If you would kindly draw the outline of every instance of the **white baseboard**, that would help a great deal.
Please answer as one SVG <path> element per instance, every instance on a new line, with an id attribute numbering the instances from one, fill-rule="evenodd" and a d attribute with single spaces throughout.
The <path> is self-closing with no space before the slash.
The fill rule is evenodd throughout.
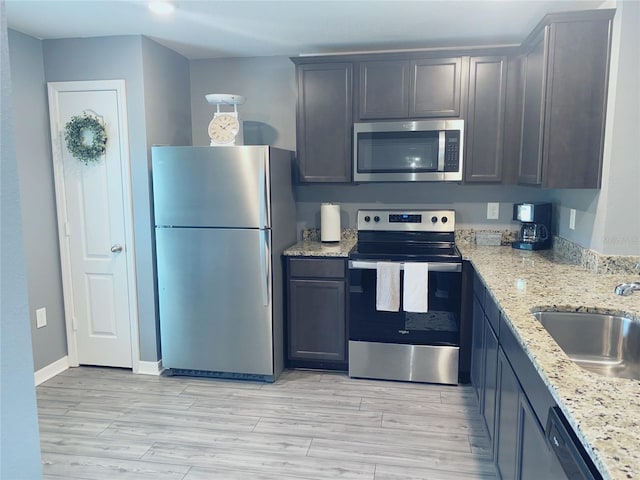
<path id="1" fill-rule="evenodd" d="M 161 360 L 156 362 L 140 361 L 138 363 L 138 370 L 133 373 L 148 375 L 160 375 L 163 369 Z"/>
<path id="2" fill-rule="evenodd" d="M 61 373 L 69 368 L 68 356 L 64 356 L 58 360 L 46 366 L 39 370 L 34 373 L 35 386 L 37 386 Z"/>

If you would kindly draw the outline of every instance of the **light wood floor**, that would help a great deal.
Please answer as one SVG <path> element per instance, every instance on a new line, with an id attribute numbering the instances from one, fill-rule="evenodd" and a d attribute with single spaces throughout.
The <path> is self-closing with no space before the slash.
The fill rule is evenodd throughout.
<path id="1" fill-rule="evenodd" d="M 159 377 L 136 375 L 127 370 L 82 367 L 70 369 L 37 387 L 42 456 L 45 479 L 131 479 L 174 480 L 244 479 L 271 480 L 312 479 L 397 480 L 404 479 L 454 480 L 495 478 L 495 470 L 488 454 L 488 442 L 471 388 L 351 379 L 345 374 L 296 370 L 284 372 L 274 384 L 179 377 Z"/>

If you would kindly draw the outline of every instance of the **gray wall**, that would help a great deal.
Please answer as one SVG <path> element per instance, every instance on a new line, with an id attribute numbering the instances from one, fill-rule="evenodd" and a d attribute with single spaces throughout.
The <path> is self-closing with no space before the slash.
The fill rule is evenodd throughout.
<path id="1" fill-rule="evenodd" d="M 20 199 L 11 95 L 11 84 L 5 6 L 4 1 L 0 0 L 0 218 L 0 426 L 0 442 L 1 448 L 0 477 L 4 479 L 39 479 L 42 474 L 34 382 L 28 307 L 26 273 L 20 207 Z"/>
<path id="2" fill-rule="evenodd" d="M 154 362 L 160 359 L 156 298 L 154 286 L 150 175 L 150 143 L 188 142 L 191 133 L 189 126 L 189 100 L 187 92 L 189 88 L 187 62 L 184 58 L 140 35 L 96 38 L 49 40 L 43 42 L 45 74 L 47 81 L 67 81 L 124 79 L 126 83 L 127 108 L 132 187 L 139 325 L 141 360 Z M 175 124 L 171 118 L 175 114 Z"/>
<path id="3" fill-rule="evenodd" d="M 67 352 L 63 296 L 61 280 L 59 247 L 57 233 L 57 221 L 48 115 L 47 99 L 42 50 L 42 41 L 9 29 L 9 43 L 11 54 L 12 99 L 15 115 L 16 151 L 20 181 L 22 222 L 24 235 L 24 245 L 28 284 L 29 310 L 33 349 L 34 367 L 38 370 L 65 356 Z M 35 310 L 42 307 L 46 308 L 47 326 L 39 329 L 35 325 Z"/>
<path id="4" fill-rule="evenodd" d="M 142 42 L 143 75 L 144 79 L 144 98 L 148 155 L 146 188 L 152 200 L 151 163 L 151 146 L 155 144 L 189 145 L 191 141 L 191 126 L 189 64 L 187 59 L 171 50 L 143 37 Z M 142 241 L 142 245 L 151 245 L 151 255 L 146 255 L 138 261 L 138 268 L 144 262 L 143 268 L 138 270 L 138 285 L 153 285 L 154 299 L 154 309 L 157 313 L 157 285 L 155 281 L 155 241 L 153 225 L 152 201 L 151 199 L 145 218 L 137 220 L 136 242 Z M 144 358 L 161 358 L 159 321 L 155 322 L 155 331 L 148 328 L 140 330 L 140 342 L 147 350 L 155 343 L 157 350 L 145 352 Z M 148 222 L 146 228 L 142 228 L 142 221 Z M 137 185 L 138 189 L 142 189 L 144 185 Z"/>
<path id="5" fill-rule="evenodd" d="M 33 318 L 33 352 L 35 368 L 39 369 L 67 355 L 59 255 L 46 88 L 46 81 L 125 79 L 126 85 L 132 184 L 138 305 L 141 360 L 155 362 L 160 356 L 154 273 L 150 175 L 150 146 L 154 143 L 189 144 L 191 140 L 189 65 L 185 58 L 146 38 L 137 36 L 40 41 L 16 31 L 10 31 L 14 89 L 13 100 L 16 112 L 17 147 L 23 200 L 22 215 L 24 220 L 30 311 Z M 35 308 L 47 307 L 48 327 L 35 330 Z"/>
<path id="6" fill-rule="evenodd" d="M 320 205 L 323 201 L 341 204 L 341 227 L 355 227 L 357 209 L 362 208 L 376 208 L 382 205 L 405 209 L 410 208 L 452 208 L 456 210 L 456 225 L 460 228 L 471 228 L 493 230 L 517 230 L 520 224 L 511 220 L 513 203 L 547 201 L 548 192 L 535 188 L 521 186 L 501 187 L 486 185 L 482 186 L 435 183 L 403 183 L 399 184 L 364 184 L 352 186 L 297 186 L 297 213 L 298 229 L 320 227 Z M 487 202 L 498 202 L 500 206 L 499 220 L 487 220 Z"/>
<path id="7" fill-rule="evenodd" d="M 45 76 L 48 81 L 77 81 L 123 79 L 126 83 L 127 111 L 129 131 L 129 149 L 131 168 L 136 263 L 136 273 L 138 277 L 144 279 L 149 277 L 146 270 L 151 262 L 151 247 L 149 243 L 149 199 L 145 112 L 144 107 L 144 87 L 143 83 L 141 37 L 137 36 L 78 39 L 44 40 L 43 45 Z M 138 281 L 138 306 L 141 360 L 157 361 L 156 316 L 153 283 Z"/>
<path id="8" fill-rule="evenodd" d="M 607 120 L 612 126 L 606 138 L 605 151 L 605 160 L 608 164 L 603 181 L 605 185 L 606 197 L 602 197 L 597 209 L 604 212 L 602 224 L 597 216 L 594 228 L 595 238 L 592 247 L 597 250 L 612 254 L 631 255 L 640 255 L 640 2 L 619 2 L 618 16 L 615 26 L 619 35 L 619 48 L 617 62 L 613 59 L 614 72 L 611 78 L 612 89 L 610 99 L 612 107 L 608 112 Z"/>
<path id="9" fill-rule="evenodd" d="M 640 134 L 640 91 L 638 87 L 640 76 L 640 3 L 631 1 L 617 1 L 613 32 L 611 65 L 607 114 L 602 188 L 598 190 L 577 191 L 571 190 L 558 190 L 552 193 L 554 201 L 561 205 L 558 222 L 560 235 L 601 253 L 616 255 L 640 255 Z M 571 207 L 576 209 L 576 230 L 569 230 L 569 216 Z"/>
<path id="10" fill-rule="evenodd" d="M 204 95 L 211 93 L 231 93 L 246 96 L 246 103 L 238 107 L 239 114 L 244 123 L 244 144 L 265 144 L 291 150 L 295 150 L 295 107 L 296 103 L 295 68 L 289 57 L 275 57 L 235 58 L 191 61 L 191 103 L 193 134 L 193 145 L 209 145 L 210 141 L 207 131 L 208 125 L 216 110 L 215 106 L 208 104 Z"/>
<path id="11" fill-rule="evenodd" d="M 148 147 L 155 144 L 182 145 L 190 145 L 192 132 L 191 125 L 189 61 L 184 57 L 169 49 L 147 38 L 142 37 L 142 50 L 144 85 L 144 95 L 147 143 Z"/>

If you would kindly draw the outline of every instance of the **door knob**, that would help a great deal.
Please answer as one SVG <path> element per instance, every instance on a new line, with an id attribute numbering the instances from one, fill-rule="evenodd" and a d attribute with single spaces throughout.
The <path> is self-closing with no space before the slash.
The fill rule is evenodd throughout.
<path id="1" fill-rule="evenodd" d="M 123 246 L 119 244 L 116 244 L 112 246 L 110 250 L 111 250 L 112 253 L 118 253 L 122 252 L 123 248 Z"/>

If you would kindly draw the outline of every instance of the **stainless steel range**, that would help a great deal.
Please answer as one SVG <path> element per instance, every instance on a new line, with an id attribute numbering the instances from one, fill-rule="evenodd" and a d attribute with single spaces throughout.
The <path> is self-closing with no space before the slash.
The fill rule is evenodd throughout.
<path id="1" fill-rule="evenodd" d="M 354 377 L 450 384 L 457 384 L 459 363 L 462 260 L 454 241 L 455 221 L 455 210 L 360 210 L 357 215 L 358 243 L 349 260 L 349 376 Z"/>

